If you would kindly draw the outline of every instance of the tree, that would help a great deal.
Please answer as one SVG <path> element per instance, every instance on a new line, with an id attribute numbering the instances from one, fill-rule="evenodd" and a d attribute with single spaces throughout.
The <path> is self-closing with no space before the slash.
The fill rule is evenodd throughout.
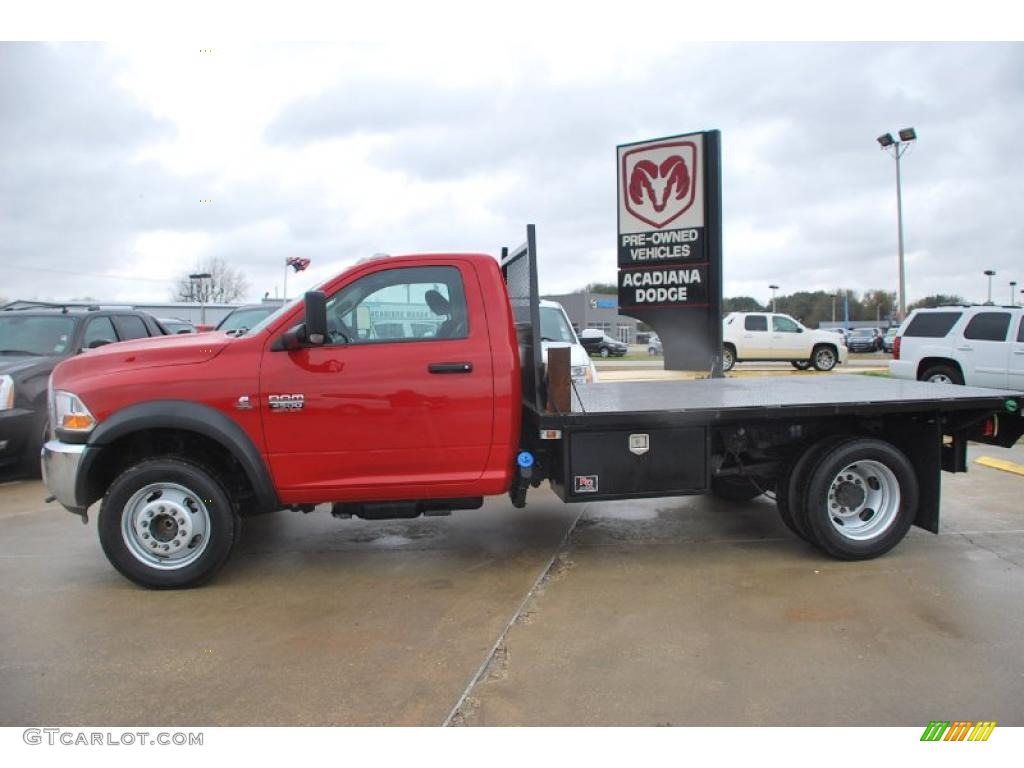
<path id="1" fill-rule="evenodd" d="M 591 283 L 587 285 L 585 290 L 591 293 L 606 295 L 618 295 L 618 287 L 616 284 L 598 283 Z"/>
<path id="2" fill-rule="evenodd" d="M 865 293 L 861 302 L 862 306 L 862 314 L 861 319 L 872 320 L 885 320 L 894 310 L 896 303 L 896 292 L 874 289 Z"/>
<path id="3" fill-rule="evenodd" d="M 181 275 L 176 281 L 172 291 L 172 300 L 206 303 L 227 303 L 238 299 L 244 295 L 249 287 L 247 279 L 240 270 L 219 257 L 210 257 L 199 264 L 193 273 L 209 273 L 212 277 L 193 280 L 186 274 Z"/>
<path id="4" fill-rule="evenodd" d="M 928 296 L 916 302 L 911 303 L 908 308 L 908 312 L 918 308 L 930 308 L 949 305 L 962 305 L 966 303 L 962 297 L 958 295 L 951 295 L 937 294 Z"/>
<path id="5" fill-rule="evenodd" d="M 724 313 L 735 312 L 753 312 L 764 311 L 764 307 L 759 304 L 756 299 L 748 296 L 740 296 L 736 297 L 727 297 L 723 298 L 722 309 Z"/>

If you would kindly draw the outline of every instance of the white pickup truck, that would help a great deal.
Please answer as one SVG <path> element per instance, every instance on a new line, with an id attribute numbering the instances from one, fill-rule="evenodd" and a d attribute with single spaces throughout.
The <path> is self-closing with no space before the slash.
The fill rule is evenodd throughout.
<path id="1" fill-rule="evenodd" d="M 736 362 L 757 360 L 764 361 L 790 361 L 794 367 L 803 370 L 813 366 L 820 371 L 830 371 L 837 365 L 846 361 L 848 353 L 844 340 L 837 334 L 826 331 L 808 329 L 788 315 L 763 312 L 749 313 L 735 312 L 727 315 L 723 321 L 723 371 L 729 371 Z"/>

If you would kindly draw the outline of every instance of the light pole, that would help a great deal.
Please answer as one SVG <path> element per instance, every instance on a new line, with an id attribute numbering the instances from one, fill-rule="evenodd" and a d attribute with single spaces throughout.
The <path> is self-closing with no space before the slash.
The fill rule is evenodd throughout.
<path id="1" fill-rule="evenodd" d="M 902 213 L 900 160 L 911 142 L 917 141 L 916 131 L 911 126 L 898 132 L 899 140 L 895 140 L 889 132 L 877 138 L 880 147 L 892 153 L 896 162 L 898 239 L 899 292 L 898 301 L 897 320 L 902 320 L 905 313 L 906 302 L 905 281 L 904 244 Z"/>
<path id="2" fill-rule="evenodd" d="M 1010 284 L 1010 290 L 1011 306 L 1015 306 L 1015 290 L 1017 283 L 1016 281 L 1010 281 L 1009 286 Z"/>
<path id="3" fill-rule="evenodd" d="M 988 278 L 988 292 L 986 304 L 991 305 L 992 303 L 992 279 L 996 274 L 996 272 L 992 270 L 985 270 L 984 273 Z"/>
<path id="4" fill-rule="evenodd" d="M 780 286 L 774 285 L 769 286 L 772 292 L 772 313 L 776 312 L 776 292 Z"/>
<path id="5" fill-rule="evenodd" d="M 193 281 L 193 285 L 198 285 L 198 294 L 201 307 L 201 318 L 200 323 L 205 324 L 205 292 L 201 290 L 202 288 L 202 281 L 213 277 L 211 273 L 194 273 L 189 275 L 189 278 Z"/>

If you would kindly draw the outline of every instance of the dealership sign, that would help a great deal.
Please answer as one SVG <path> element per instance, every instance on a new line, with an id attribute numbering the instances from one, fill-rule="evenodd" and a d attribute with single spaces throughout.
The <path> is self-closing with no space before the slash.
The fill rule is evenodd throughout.
<path id="1" fill-rule="evenodd" d="M 618 203 L 618 295 L 621 312 L 650 324 L 661 335 L 667 369 L 720 370 L 721 336 L 721 226 L 719 132 L 711 131 L 618 146 L 617 151 Z"/>

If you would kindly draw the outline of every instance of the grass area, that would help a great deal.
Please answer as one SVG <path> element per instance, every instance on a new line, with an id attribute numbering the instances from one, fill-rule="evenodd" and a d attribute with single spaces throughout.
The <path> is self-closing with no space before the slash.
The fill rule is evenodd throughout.
<path id="1" fill-rule="evenodd" d="M 858 375 L 879 377 L 888 378 L 889 376 L 888 371 L 868 370 L 864 370 L 860 371 L 849 371 Z"/>

